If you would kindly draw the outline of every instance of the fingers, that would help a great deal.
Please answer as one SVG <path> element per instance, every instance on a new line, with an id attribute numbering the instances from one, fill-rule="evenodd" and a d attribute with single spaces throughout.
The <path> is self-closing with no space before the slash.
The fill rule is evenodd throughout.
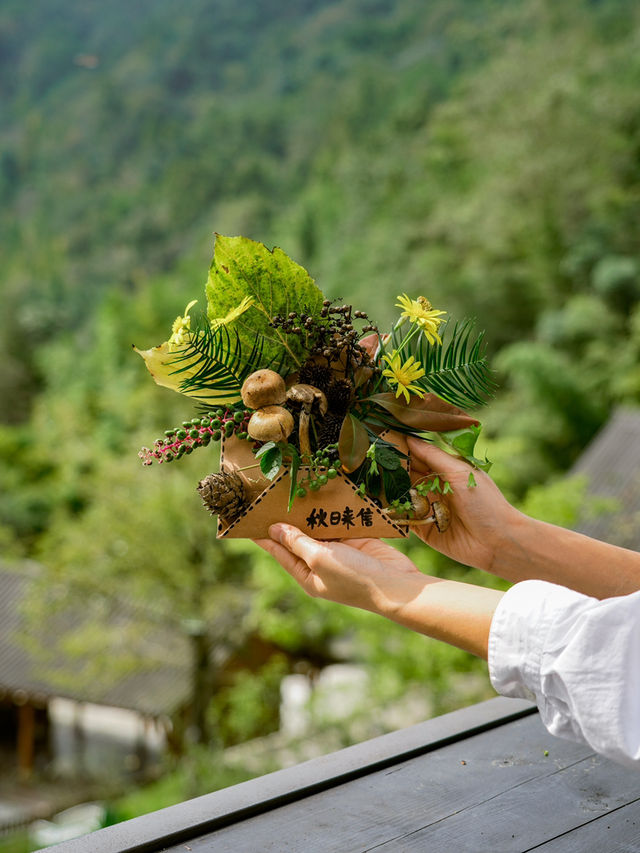
<path id="1" fill-rule="evenodd" d="M 452 471 L 464 473 L 468 473 L 469 467 L 463 460 L 444 451 L 429 442 L 408 436 L 407 441 L 411 457 L 411 468 L 416 471 L 425 473 L 433 471 Z"/>
<path id="2" fill-rule="evenodd" d="M 293 554 L 285 547 L 279 543 L 271 539 L 262 539 L 258 540 L 254 540 L 260 547 L 276 559 L 280 564 L 294 579 L 298 583 L 309 592 L 309 584 L 312 578 L 312 572 L 303 560 L 300 559 Z"/>

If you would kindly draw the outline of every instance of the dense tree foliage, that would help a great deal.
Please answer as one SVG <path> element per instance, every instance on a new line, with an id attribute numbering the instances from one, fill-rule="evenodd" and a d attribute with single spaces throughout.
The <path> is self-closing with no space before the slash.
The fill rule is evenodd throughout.
<path id="1" fill-rule="evenodd" d="M 472 316 L 485 331 L 501 390 L 483 415 L 486 444 L 498 481 L 515 500 L 546 483 L 566 470 L 616 405 L 640 403 L 640 11 L 630 0 L 472 0 L 308 0 L 302 3 L 145 0 L 139 3 L 54 0 L 42 8 L 15 0 L 0 3 L 0 75 L 4 103 L 0 120 L 0 227 L 3 233 L 0 333 L 0 539 L 5 553 L 38 558 L 56 580 L 154 603 L 172 620 L 210 619 L 237 606 L 236 631 L 256 630 L 292 654 L 310 655 L 350 631 L 352 655 L 377 667 L 379 688 L 391 696 L 412 680 L 432 683 L 439 707 L 446 707 L 447 671 L 471 666 L 467 657 L 396 630 L 378 631 L 369 617 L 308 601 L 250 545 L 251 570 L 230 571 L 193 488 L 211 457 L 151 471 L 139 469 L 135 452 L 165 427 L 192 415 L 186 402 L 150 383 L 130 344 L 149 346 L 166 339 L 169 324 L 191 298 L 202 298 L 214 230 L 276 244 L 309 269 L 326 295 L 347 298 L 383 325 L 391 320 L 396 293 L 423 294 L 458 318 Z M 426 569 L 468 577 L 464 570 L 410 543 L 411 554 Z M 554 489 L 558 519 L 567 524 L 577 489 Z M 227 693 L 218 703 L 222 714 L 239 703 Z M 252 732 L 250 719 L 220 729 Z M 248 696 L 256 685 L 238 682 Z"/>

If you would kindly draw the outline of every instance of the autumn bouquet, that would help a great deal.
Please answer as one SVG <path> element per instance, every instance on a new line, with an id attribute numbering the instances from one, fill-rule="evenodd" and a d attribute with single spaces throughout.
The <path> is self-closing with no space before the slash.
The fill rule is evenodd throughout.
<path id="1" fill-rule="evenodd" d="M 243 237 L 217 236 L 206 288 L 206 312 L 194 315 L 194 300 L 174 322 L 170 338 L 161 345 L 139 353 L 156 382 L 194 399 L 196 416 L 165 432 L 164 437 L 139 452 L 144 464 L 171 462 L 213 443 L 222 443 L 220 470 L 203 478 L 197 486 L 204 503 L 218 518 L 218 536 L 265 536 L 269 523 L 286 518 L 317 538 L 406 535 L 410 525 L 433 523 L 442 530 L 449 524 L 444 495 L 451 487 L 437 472 L 412 485 L 408 471 L 407 434 L 424 438 L 486 470 L 488 463 L 473 456 L 481 424 L 463 410 L 479 406 L 492 392 L 493 385 L 485 357 L 482 334 L 474 334 L 472 322 L 453 323 L 423 297 L 398 296 L 399 317 L 391 333 L 381 334 L 366 312 L 324 297 L 307 272 L 281 251 Z"/>

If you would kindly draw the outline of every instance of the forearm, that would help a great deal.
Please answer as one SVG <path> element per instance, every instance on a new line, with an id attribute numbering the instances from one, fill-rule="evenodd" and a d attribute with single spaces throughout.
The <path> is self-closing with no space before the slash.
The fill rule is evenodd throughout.
<path id="1" fill-rule="evenodd" d="M 444 641 L 486 659 L 489 633 L 494 612 L 503 593 L 495 590 L 459 582 L 432 578 L 417 574 L 405 576 L 400 583 L 394 584 L 393 594 L 385 597 L 377 609 L 383 615 L 404 626 L 438 640 Z"/>
<path id="2" fill-rule="evenodd" d="M 600 599 L 627 594 L 640 589 L 640 553 L 598 541 L 573 531 L 532 519 L 520 513 L 516 513 L 512 521 L 503 532 L 500 543 L 495 552 L 491 572 L 512 582 L 533 579 L 540 579 L 564 586 Z"/>

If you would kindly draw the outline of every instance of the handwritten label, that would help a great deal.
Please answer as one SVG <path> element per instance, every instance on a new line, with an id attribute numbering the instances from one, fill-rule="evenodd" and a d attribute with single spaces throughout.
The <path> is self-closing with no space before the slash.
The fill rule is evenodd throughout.
<path id="1" fill-rule="evenodd" d="M 373 513 L 372 509 L 366 507 L 362 507 L 356 511 L 348 505 L 341 510 L 328 511 L 320 507 L 314 507 L 311 513 L 306 519 L 307 526 L 312 530 L 319 528 L 328 528 L 334 526 L 342 525 L 349 529 L 356 526 L 367 527 L 373 527 Z"/>

